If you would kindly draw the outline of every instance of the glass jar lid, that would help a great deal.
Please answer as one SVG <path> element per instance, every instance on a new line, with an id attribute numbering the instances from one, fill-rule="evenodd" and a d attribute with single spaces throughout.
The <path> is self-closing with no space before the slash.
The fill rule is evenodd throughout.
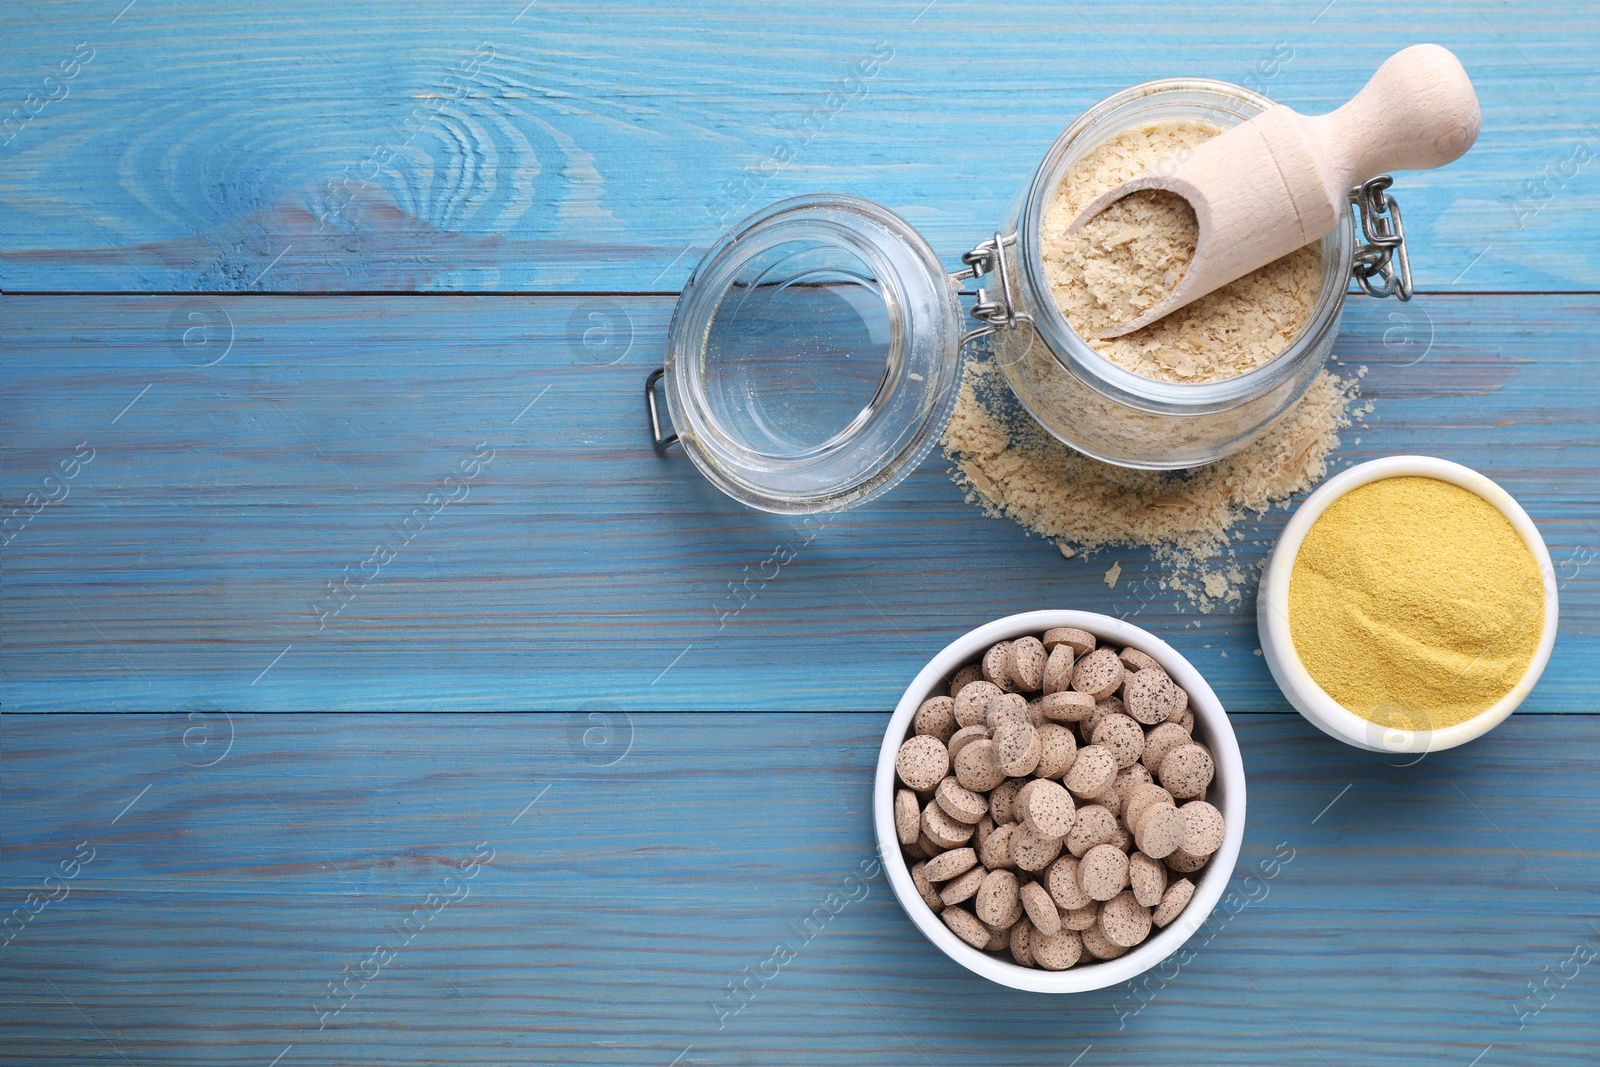
<path id="1" fill-rule="evenodd" d="M 674 310 L 661 377 L 672 425 L 685 450 L 706 478 L 736 500 L 765 511 L 794 514 L 833 510 L 865 501 L 893 487 L 924 459 L 942 433 L 954 407 L 961 376 L 962 314 L 955 285 L 926 241 L 899 216 L 872 202 L 845 195 L 820 194 L 779 201 L 737 224 L 710 249 L 693 272 Z"/>

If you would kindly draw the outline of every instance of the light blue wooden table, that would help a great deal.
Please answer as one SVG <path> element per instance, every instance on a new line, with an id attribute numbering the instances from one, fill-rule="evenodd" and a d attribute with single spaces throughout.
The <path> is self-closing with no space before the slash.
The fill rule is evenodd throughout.
<path id="1" fill-rule="evenodd" d="M 1591 3 L 1021 4 L 610 5 L 515 0 L 412 4 L 89 0 L 10 4 L 0 14 L 0 453 L 4 534 L 0 829 L 0 1061 L 22 1064 L 1174 1064 L 1433 1064 L 1466 1067 L 1600 1062 L 1600 618 L 1596 370 L 1600 347 L 1600 11 Z M 1493 738 L 1401 768 L 1330 742 L 1289 711 L 1254 652 L 1253 603 L 1205 615 L 1148 594 L 1149 553 L 1117 550 L 1074 560 L 965 504 L 938 456 L 882 500 L 813 527 L 740 509 L 646 440 L 639 385 L 659 359 L 675 292 L 721 228 L 766 202 L 803 192 L 846 191 L 884 203 L 914 223 L 950 262 L 993 230 L 1054 136 L 1081 108 L 1136 80 L 1187 73 L 1244 82 L 1311 112 L 1339 103 L 1394 49 L 1427 39 L 1456 49 L 1481 93 L 1485 132 L 1463 162 L 1399 184 L 1420 295 L 1409 305 L 1353 299 L 1335 352 L 1376 407 L 1337 460 L 1422 451 L 1474 465 L 1518 495 L 1543 530 L 1562 581 L 1562 633 L 1541 687 Z M 881 880 L 845 882 L 872 853 L 868 785 L 886 714 L 917 667 L 954 635 L 1002 613 L 1067 605 L 1138 618 L 1203 668 L 1235 719 L 1252 791 L 1239 880 L 1284 848 L 1294 859 L 1200 930 L 1195 959 L 1171 980 L 1060 999 L 1009 992 L 960 971 L 920 938 Z M 1260 560 L 1286 513 L 1246 523 L 1240 557 Z M 470 492 L 440 508 L 428 496 L 475 456 Z M 354 572 L 356 593 L 331 615 L 326 586 Z M 384 537 L 405 543 L 375 574 L 362 563 Z"/>

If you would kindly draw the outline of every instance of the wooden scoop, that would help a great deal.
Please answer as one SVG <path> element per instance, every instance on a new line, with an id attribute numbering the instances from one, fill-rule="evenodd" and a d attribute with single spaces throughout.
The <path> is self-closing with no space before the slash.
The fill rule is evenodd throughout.
<path id="1" fill-rule="evenodd" d="M 1457 57 L 1441 46 L 1420 43 L 1392 55 L 1353 99 L 1330 114 L 1307 117 L 1281 104 L 1201 144 L 1174 166 L 1170 161 L 1102 195 L 1086 207 L 1065 232 L 1070 235 L 1115 201 L 1140 190 L 1166 190 L 1190 202 L 1198 223 L 1198 243 L 1186 271 L 1172 291 L 1153 307 L 1102 336 L 1118 337 L 1138 329 L 1336 229 L 1350 189 L 1386 171 L 1433 169 L 1457 159 L 1475 142 L 1480 126 L 1480 109 L 1472 86 Z"/>

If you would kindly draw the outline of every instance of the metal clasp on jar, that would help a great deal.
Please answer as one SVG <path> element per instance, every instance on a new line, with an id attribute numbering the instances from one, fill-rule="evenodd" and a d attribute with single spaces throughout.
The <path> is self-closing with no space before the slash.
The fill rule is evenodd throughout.
<path id="1" fill-rule="evenodd" d="M 644 391 L 647 404 L 648 419 L 654 448 L 657 453 L 663 452 L 673 444 L 679 441 L 679 433 L 663 434 L 656 396 L 656 385 L 664 378 L 665 368 L 658 368 L 648 375 L 645 382 Z"/>
<path id="2" fill-rule="evenodd" d="M 969 314 L 983 325 L 963 333 L 961 344 L 993 333 L 1003 327 L 1011 327 L 1021 322 L 1033 323 L 1031 315 L 1017 311 L 1013 303 L 1009 272 L 1004 248 L 1008 244 L 1016 246 L 1016 235 L 1006 237 L 998 233 L 961 257 L 967 269 L 950 274 L 951 280 L 959 283 L 968 279 L 980 279 L 992 272 L 997 276 L 998 293 L 992 296 L 987 286 L 981 287 L 975 293 L 965 290 L 960 291 L 977 297 L 976 302 Z"/>
<path id="3" fill-rule="evenodd" d="M 1360 227 L 1363 241 L 1355 250 L 1352 271 L 1354 278 L 1368 295 L 1378 298 L 1394 296 L 1404 302 L 1412 298 L 1413 288 L 1400 209 L 1396 201 L 1387 191 L 1394 181 L 1390 175 L 1378 175 L 1352 190 L 1349 195 L 1352 215 Z"/>

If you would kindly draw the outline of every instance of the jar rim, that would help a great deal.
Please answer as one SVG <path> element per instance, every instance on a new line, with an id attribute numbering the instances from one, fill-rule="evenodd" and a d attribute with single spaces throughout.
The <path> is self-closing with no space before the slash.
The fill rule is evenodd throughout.
<path id="1" fill-rule="evenodd" d="M 1168 78 L 1143 82 L 1111 94 L 1081 113 L 1054 141 L 1035 173 L 1024 196 L 1017 228 L 1018 254 L 1022 264 L 1020 284 L 1027 288 L 1027 302 L 1035 311 L 1035 326 L 1058 364 L 1090 387 L 1118 403 L 1156 414 L 1187 416 L 1223 412 L 1269 392 L 1298 373 L 1307 358 L 1318 358 L 1317 343 L 1341 314 L 1353 263 L 1354 228 L 1348 212 L 1341 213 L 1337 230 L 1324 240 L 1323 283 L 1311 315 L 1286 348 L 1266 364 L 1240 375 L 1214 382 L 1166 382 L 1143 376 L 1118 365 L 1088 344 L 1070 325 L 1050 289 L 1043 263 L 1041 234 L 1044 213 L 1066 171 L 1066 154 L 1088 130 L 1117 110 L 1137 100 L 1174 92 L 1188 92 L 1234 106 L 1246 119 L 1275 105 L 1269 97 L 1230 82 L 1199 78 Z M 1328 256 L 1330 237 L 1334 256 Z"/>

